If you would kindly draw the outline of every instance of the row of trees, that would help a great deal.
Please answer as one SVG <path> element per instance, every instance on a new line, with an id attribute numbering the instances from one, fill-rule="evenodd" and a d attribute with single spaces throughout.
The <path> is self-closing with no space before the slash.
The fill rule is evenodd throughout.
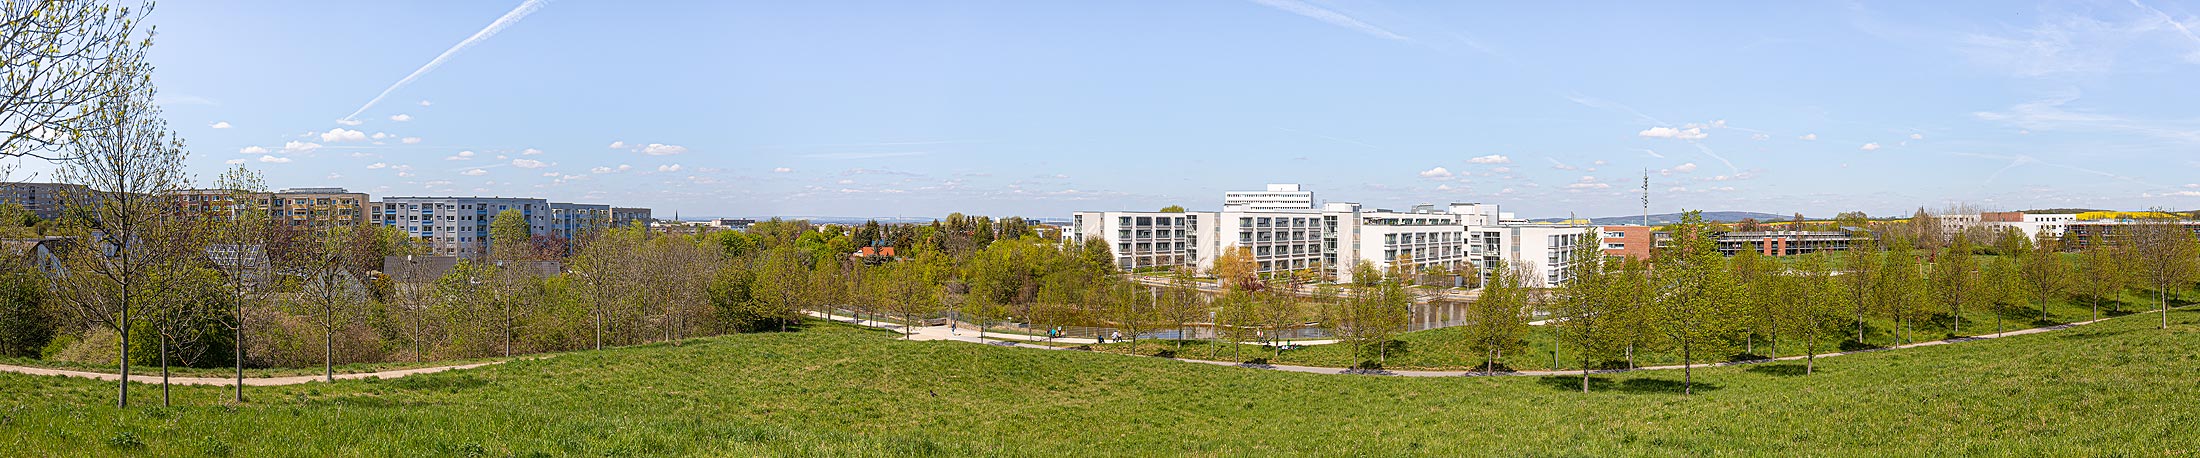
<path id="1" fill-rule="evenodd" d="M 2031 237 L 2016 231 L 1994 233 L 1991 243 L 1975 243 L 1964 233 L 1928 249 L 1899 233 L 1854 244 L 1846 253 L 1811 253 L 1782 262 L 1746 249 L 1729 259 L 1720 255 L 1706 223 L 1693 211 L 1675 229 L 1674 245 L 1645 262 L 1579 253 L 1572 280 L 1552 294 L 1546 307 L 1559 343 L 1576 351 L 1586 391 L 1589 372 L 1623 358 L 1631 368 L 1634 350 L 1655 347 L 1679 353 L 1687 389 L 1692 391 L 1692 363 L 1701 360 L 1723 360 L 1728 351 L 1779 357 L 1782 341 L 1800 342 L 1807 374 L 1815 369 L 1815 357 L 1829 340 L 1846 336 L 1852 345 L 1864 345 L 1871 322 L 1885 323 L 1890 346 L 1937 338 L 1920 336 L 1925 328 L 1960 337 L 1972 310 L 1992 315 L 1996 334 L 2006 329 L 2002 318 L 2013 316 L 2049 321 L 2048 304 L 2078 298 L 2091 305 L 2098 320 L 2102 303 L 2120 304 L 2117 298 L 2132 288 L 2145 288 L 2161 307 L 2165 328 L 2169 297 L 2200 280 L 2200 239 L 2180 223 L 2161 221 L 2130 225 L 2112 239 L 2104 237 L 2071 254 L 2052 244 L 2036 247 Z M 1481 299 L 1511 301 L 1497 283 Z M 1598 247 L 1593 231 L 1584 247 Z"/>

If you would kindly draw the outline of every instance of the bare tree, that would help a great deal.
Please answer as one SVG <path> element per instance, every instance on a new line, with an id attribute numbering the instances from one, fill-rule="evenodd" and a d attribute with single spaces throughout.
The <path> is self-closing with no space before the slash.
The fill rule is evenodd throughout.
<path id="1" fill-rule="evenodd" d="M 54 160 L 74 154 L 72 146 L 88 137 L 102 136 L 114 124 L 110 107 L 116 99 L 129 97 L 144 82 L 142 72 L 130 66 L 138 63 L 151 40 L 137 40 L 137 27 L 153 5 L 149 2 L 135 9 L 105 1 L 10 1 L 0 6 L 0 63 L 4 63 L 4 78 L 0 78 L 0 156 L 29 157 Z"/>
<path id="2" fill-rule="evenodd" d="M 86 321 L 116 331 L 122 338 L 117 406 L 127 407 L 129 368 L 129 337 L 133 312 L 142 304 L 156 259 L 149 259 L 139 245 L 154 228 L 165 194 L 187 185 L 182 163 L 187 154 L 161 116 L 150 77 L 152 66 L 142 60 L 142 51 L 110 56 L 99 69 L 122 75 L 105 81 L 93 112 L 71 121 L 84 135 L 70 144 L 70 159 L 61 162 L 57 175 L 60 181 L 84 186 L 90 195 L 61 197 L 65 200 L 89 204 L 75 220 L 89 238 L 78 246 L 68 275 L 54 289 Z"/>

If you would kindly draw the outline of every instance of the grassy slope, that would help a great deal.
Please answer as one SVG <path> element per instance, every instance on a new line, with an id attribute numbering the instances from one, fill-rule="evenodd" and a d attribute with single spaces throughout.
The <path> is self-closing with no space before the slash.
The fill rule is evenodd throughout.
<path id="1" fill-rule="evenodd" d="M 1317 345 L 1286 351 L 1279 356 L 1271 349 L 1253 345 L 1216 345 L 1211 341 L 1144 341 L 1133 350 L 1128 344 L 1114 343 L 1096 346 L 1103 351 L 1152 355 L 1182 348 L 1177 354 L 1182 357 L 1234 361 L 1233 350 L 1242 352 L 1242 359 L 1264 358 L 1273 363 L 1325 367 L 1348 367 L 1354 362 L 1349 345 Z M 1389 352 L 1386 367 L 1393 369 L 1434 370 L 1481 370 L 1482 356 L 1471 349 L 1461 328 L 1444 328 L 1400 334 Z M 2047 319 L 2040 319 L 2037 307 L 2000 312 L 2006 331 L 2089 320 L 2093 318 L 2089 303 L 2049 302 Z M 1507 353 L 1500 364 L 1515 370 L 1550 370 L 1552 366 L 1552 327 L 1534 326 L 1525 337 L 1526 350 Z M 1977 306 L 1964 309 L 1963 337 L 1995 334 L 1995 312 Z M 1939 340 L 1953 336 L 1944 310 L 1930 322 L 1914 323 L 1912 341 Z M 1872 316 L 1866 320 L 1865 341 L 1877 346 L 1894 345 L 1894 321 Z M 1646 366 L 1681 364 L 1678 353 L 1667 349 L 1645 348 L 1637 349 L 1636 364 Z M 1815 350 L 1819 353 L 1837 352 L 1844 341 L 1855 339 L 1853 322 L 1839 325 L 1833 333 L 1822 337 Z M 1783 336 L 1779 356 L 1803 355 L 1805 348 L 1796 335 Z M 1743 345 L 1737 344 L 1730 351 L 1699 354 L 1696 362 L 1719 362 L 1744 352 Z M 1581 364 L 1572 350 L 1561 347 L 1559 370 L 1577 370 Z M 2151 310 L 2148 300 L 2135 294 L 2125 297 L 2124 311 Z M 1754 354 L 1761 356 L 1772 351 L 1764 340 L 1755 341 Z M 1375 358 L 1373 350 L 1366 348 L 1368 361 Z M 2104 317 L 2110 311 L 2103 306 Z"/>
<path id="2" fill-rule="evenodd" d="M 700 340 L 681 347 L 650 346 L 571 354 L 458 373 L 254 390 L 255 403 L 233 409 L 215 405 L 220 388 L 179 389 L 181 408 L 112 408 L 112 385 L 84 380 L 0 375 L 0 449 L 27 455 L 73 455 L 135 446 L 157 454 L 315 455 L 480 454 L 491 455 L 840 454 L 901 455 L 1027 455 L 1096 452 L 1103 455 L 1459 455 L 1892 455 L 1971 454 L 2021 455 L 2190 454 L 2200 451 L 2200 312 L 2179 310 L 2169 331 L 2154 330 L 2155 316 L 2141 315 L 2061 332 L 1824 360 L 1817 375 L 1797 377 L 1793 364 L 1699 370 L 1696 396 L 1677 395 L 1678 371 L 1599 377 L 1597 393 L 1580 394 L 1576 377 L 1419 379 L 1279 373 L 1080 352 L 998 348 L 950 342 L 901 342 L 882 333 L 821 324 L 798 333 L 745 335 Z M 157 404 L 157 389 L 141 389 L 135 403 Z"/>

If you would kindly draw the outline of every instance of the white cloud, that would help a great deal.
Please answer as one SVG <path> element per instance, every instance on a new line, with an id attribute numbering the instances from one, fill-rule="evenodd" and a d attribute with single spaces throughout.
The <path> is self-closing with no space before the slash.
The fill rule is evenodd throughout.
<path id="1" fill-rule="evenodd" d="M 528 159 L 514 159 L 511 163 L 516 167 L 530 169 L 542 168 L 553 164 L 541 161 Z"/>
<path id="2" fill-rule="evenodd" d="M 662 165 L 657 168 L 657 172 L 677 172 L 683 169 L 682 165 L 678 164 L 672 164 L 668 165 Z"/>
<path id="3" fill-rule="evenodd" d="M 1654 127 L 1652 128 L 1638 132 L 1638 136 L 1654 138 L 1670 138 L 1686 140 L 1697 140 L 1707 138 L 1708 134 L 1703 131 L 1701 127 L 1691 127 L 1684 129 L 1677 129 L 1669 127 Z"/>
<path id="4" fill-rule="evenodd" d="M 544 153 L 540 149 L 528 148 L 521 152 L 522 155 L 535 155 Z"/>
<path id="5" fill-rule="evenodd" d="M 231 124 L 225 121 L 220 121 L 210 125 L 210 128 L 217 129 L 228 129 L 232 127 Z"/>
<path id="6" fill-rule="evenodd" d="M 340 173 L 333 173 L 333 172 L 326 176 L 326 179 L 332 180 L 344 178 Z"/>
<path id="7" fill-rule="evenodd" d="M 475 152 L 468 150 L 464 151 L 461 151 L 452 156 L 445 157 L 445 160 L 471 160 L 476 154 Z"/>
<path id="8" fill-rule="evenodd" d="M 1762 133 L 1755 133 L 1751 135 L 1751 139 L 1760 141 L 1767 140 L 1772 137 L 1768 134 Z"/>
<path id="9" fill-rule="evenodd" d="M 1882 146 L 1874 141 L 1870 143 L 1866 143 L 1859 148 L 1864 151 L 1874 151 L 1882 148 Z"/>
<path id="10" fill-rule="evenodd" d="M 431 106 L 433 104 L 428 100 L 422 100 L 418 102 L 419 107 L 420 106 L 425 107 Z"/>
<path id="11" fill-rule="evenodd" d="M 410 120 L 413 118 L 408 114 L 401 114 L 403 113 L 389 116 L 389 120 L 400 122 L 405 122 Z"/>
<path id="12" fill-rule="evenodd" d="M 1808 133 L 1797 138 L 1808 141 L 1815 140 L 1819 137 L 1813 133 Z"/>
<path id="13" fill-rule="evenodd" d="M 658 156 L 667 155 L 674 155 L 686 152 L 688 149 L 682 146 L 652 143 L 641 148 L 641 152 L 648 155 Z"/>
<path id="14" fill-rule="evenodd" d="M 285 157 L 281 157 L 269 155 L 263 155 L 258 160 L 259 162 L 266 163 L 288 163 L 292 161 L 292 159 Z"/>
<path id="15" fill-rule="evenodd" d="M 615 141 L 609 144 L 608 148 L 613 149 L 625 149 L 629 146 L 622 141 Z"/>
<path id="16" fill-rule="evenodd" d="M 259 154 L 265 154 L 269 151 L 266 148 L 258 146 L 249 146 L 239 150 L 240 154 L 254 155 Z"/>
<path id="17" fill-rule="evenodd" d="M 1493 154 L 1471 158 L 1467 162 L 1478 164 L 1505 164 L 1513 162 L 1508 156 Z"/>
<path id="18" fill-rule="evenodd" d="M 485 175 L 488 173 L 485 169 L 476 168 L 474 169 L 470 169 L 460 173 L 461 175 L 470 176 L 480 176 Z"/>
<path id="19" fill-rule="evenodd" d="M 619 173 L 631 170 L 632 166 L 626 164 L 622 164 L 615 167 L 595 167 L 590 169 L 590 173 L 600 174 Z"/>
<path id="20" fill-rule="evenodd" d="M 357 130 L 349 130 L 341 128 L 336 128 L 318 135 L 323 142 L 332 142 L 366 141 L 368 137 L 364 132 Z"/>
<path id="21" fill-rule="evenodd" d="M 1512 169 L 1509 167 L 1496 167 L 1491 169 L 1491 172 L 1500 174 L 1511 173 Z"/>
<path id="22" fill-rule="evenodd" d="M 1593 165 L 1600 166 L 1606 165 L 1609 163 L 1605 160 L 1600 159 L 1592 162 Z"/>
<path id="23" fill-rule="evenodd" d="M 364 123 L 363 121 L 350 119 L 341 119 L 334 121 L 340 125 L 351 126 L 357 126 Z"/>
<path id="24" fill-rule="evenodd" d="M 368 137 L 376 140 L 380 140 L 388 138 L 393 136 L 384 132 L 377 132 Z"/>
<path id="25" fill-rule="evenodd" d="M 389 167 L 387 163 L 378 162 L 369 165 L 365 168 L 369 169 L 383 169 Z"/>
<path id="26" fill-rule="evenodd" d="M 231 159 L 225 161 L 226 164 L 233 165 L 237 165 L 246 163 L 248 161 L 245 159 Z"/>
<path id="27" fill-rule="evenodd" d="M 1691 173 L 1698 170 L 1698 165 L 1692 162 L 1679 165 L 1668 169 L 1664 169 L 1659 171 L 1661 175 L 1670 175 L 1678 173 L 1682 174 Z"/>
<path id="28" fill-rule="evenodd" d="M 292 141 L 287 141 L 280 151 L 286 154 L 300 154 L 312 152 L 322 147 L 322 145 L 308 142 Z"/>
<path id="29" fill-rule="evenodd" d="M 786 167 L 777 167 L 772 170 L 773 173 L 790 173 L 794 171 L 794 169 Z"/>
<path id="30" fill-rule="evenodd" d="M 1592 189 L 1605 189 L 1610 188 L 1610 184 L 1598 182 L 1595 176 L 1582 176 L 1577 182 L 1567 185 L 1566 188 L 1575 190 Z"/>
<path id="31" fill-rule="evenodd" d="M 1439 166 L 1419 173 L 1419 176 L 1426 178 L 1448 178 L 1454 176 L 1452 172 L 1443 167 Z"/>
<path id="32" fill-rule="evenodd" d="M 1909 135 L 1909 139 L 1914 140 L 1921 140 L 1925 137 L 1919 133 L 1914 133 Z"/>
<path id="33" fill-rule="evenodd" d="M 401 143 L 408 144 L 416 144 L 421 142 L 423 138 L 417 137 L 405 137 L 401 139 Z"/>

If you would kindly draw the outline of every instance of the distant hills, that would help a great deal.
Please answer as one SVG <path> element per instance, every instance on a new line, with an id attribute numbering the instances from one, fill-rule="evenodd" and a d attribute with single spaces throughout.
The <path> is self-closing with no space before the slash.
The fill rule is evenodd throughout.
<path id="1" fill-rule="evenodd" d="M 1727 211 L 1707 211 L 1702 213 L 1703 217 L 1710 222 L 1736 222 L 1750 218 L 1763 222 L 1786 221 L 1792 219 L 1792 215 L 1783 215 L 1755 212 Z M 1640 225 L 1644 219 L 1642 215 L 1589 218 L 1590 224 L 1599 225 Z M 1649 223 L 1654 226 L 1680 223 L 1682 213 L 1649 214 Z M 1544 218 L 1531 220 L 1535 222 L 1563 222 L 1568 218 Z"/>

